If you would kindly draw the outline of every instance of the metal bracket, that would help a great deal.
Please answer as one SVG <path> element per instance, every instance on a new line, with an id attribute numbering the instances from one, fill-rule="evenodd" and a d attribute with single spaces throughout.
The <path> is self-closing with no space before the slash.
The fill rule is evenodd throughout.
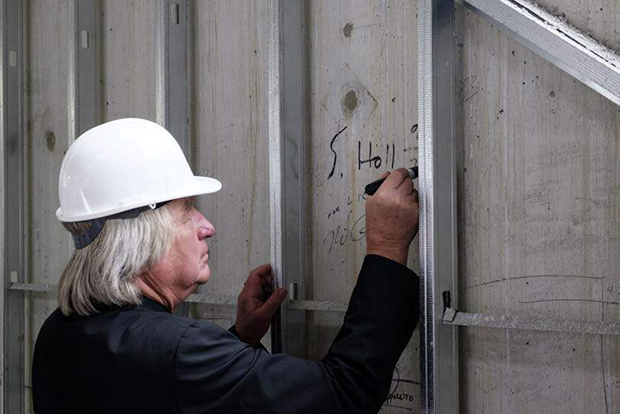
<path id="1" fill-rule="evenodd" d="M 455 319 L 457 312 L 454 308 L 447 308 L 444 312 L 443 316 L 442 317 L 442 322 L 451 322 Z"/>
<path id="2" fill-rule="evenodd" d="M 444 292 L 443 293 L 443 303 L 444 309 L 442 317 L 442 321 L 453 321 L 456 315 L 457 311 L 453 308 L 451 308 L 451 298 L 450 291 L 446 291 Z"/>

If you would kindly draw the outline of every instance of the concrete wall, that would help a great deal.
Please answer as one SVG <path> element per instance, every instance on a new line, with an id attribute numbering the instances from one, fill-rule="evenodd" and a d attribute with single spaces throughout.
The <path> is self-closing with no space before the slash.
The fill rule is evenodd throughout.
<path id="1" fill-rule="evenodd" d="M 463 311 L 619 322 L 620 283 L 615 272 L 620 250 L 618 144 L 620 124 L 619 108 L 524 48 L 481 19 L 459 8 L 459 72 L 461 149 L 459 159 L 460 304 Z M 304 2 L 306 121 L 307 300 L 347 301 L 365 253 L 363 186 L 384 171 L 417 163 L 417 2 L 376 0 L 310 1 Z M 194 173 L 218 177 L 225 187 L 217 195 L 198 198 L 198 206 L 218 229 L 210 244 L 213 278 L 199 291 L 236 296 L 250 269 L 269 261 L 267 90 L 267 28 L 266 1 L 196 1 L 190 21 L 192 32 L 190 135 Z M 620 408 L 619 338 L 463 328 L 461 332 L 461 411 L 466 412 L 615 412 Z M 27 144 L 28 282 L 56 284 L 73 246 L 56 218 L 58 170 L 70 138 L 69 79 L 70 0 L 31 0 L 27 1 Z M 102 120 L 133 116 L 155 120 L 155 1 L 102 1 Z M 614 49 L 620 50 L 620 14 L 616 0 L 544 0 L 543 5 Z M 395 372 L 392 394 L 382 413 L 419 412 L 418 333 L 417 329 Z M 328 348 L 342 320 L 343 314 L 307 312 L 307 357 L 320 358 Z M 33 293 L 28 296 L 28 334 L 25 342 L 29 352 L 41 324 L 57 305 L 53 294 Z M 235 320 L 233 306 L 192 306 L 192 315 L 227 326 Z M 417 239 L 410 253 L 410 266 L 417 270 Z"/>
<path id="2" fill-rule="evenodd" d="M 71 29 L 69 2 L 58 0 L 25 3 L 27 20 L 25 50 L 26 57 L 25 106 L 26 162 L 27 178 L 26 199 L 26 216 L 27 222 L 26 243 L 28 251 L 26 281 L 33 283 L 56 283 L 73 247 L 70 238 L 55 217 L 55 211 L 58 207 L 58 175 L 63 156 L 68 148 L 70 138 L 68 96 L 70 92 L 68 60 L 69 62 Z M 55 295 L 40 293 L 26 294 L 26 356 L 32 352 L 37 332 L 47 316 L 57 307 Z M 27 357 L 26 382 L 26 392 L 28 397 L 31 385 L 29 363 L 31 359 Z"/>
<path id="3" fill-rule="evenodd" d="M 520 45 L 477 16 L 460 9 L 460 71 L 462 144 L 458 174 L 459 188 L 460 307 L 469 312 L 594 321 L 619 322 L 618 274 L 620 246 L 619 185 L 620 108 Z M 606 413 L 620 410 L 620 384 L 619 337 L 465 328 L 461 332 L 461 410 L 470 413 Z M 617 2 L 545 1 L 555 14 L 565 13 L 567 19 L 618 50 L 620 23 Z"/>
<path id="4" fill-rule="evenodd" d="M 214 196 L 199 197 L 198 207 L 215 226 L 217 234 L 209 243 L 213 252 L 210 260 L 213 276 L 209 283 L 201 287 L 200 291 L 236 296 L 240 291 L 250 270 L 270 261 L 267 113 L 267 72 L 266 3 L 241 1 L 196 2 L 192 19 L 195 48 L 193 118 L 194 173 L 217 177 L 223 184 L 222 190 Z M 197 306 L 196 316 L 211 319 L 228 327 L 234 323 L 234 308 L 219 306 Z"/>
<path id="5" fill-rule="evenodd" d="M 307 81 L 308 134 L 307 185 L 306 201 L 308 233 L 306 290 L 310 299 L 347 302 L 354 285 L 365 253 L 365 203 L 363 193 L 365 184 L 377 178 L 385 170 L 417 164 L 417 42 L 416 3 L 408 1 L 359 1 L 310 1 L 306 3 Z M 418 329 L 398 365 L 392 390 L 395 396 L 385 404 L 395 407 L 384 407 L 385 412 L 402 412 L 403 408 L 416 410 L 419 400 Z M 314 359 L 325 354 L 342 321 L 343 314 L 309 313 L 307 327 L 308 355 Z M 415 269 L 417 261 L 417 246 L 411 249 L 410 265 Z"/>
<path id="6" fill-rule="evenodd" d="M 308 234 L 306 290 L 310 299 L 347 302 L 353 288 L 365 253 L 364 226 L 365 215 L 363 193 L 365 184 L 377 178 L 381 172 L 417 163 L 417 48 L 416 4 L 408 1 L 346 1 L 339 2 L 320 1 L 305 3 L 308 80 L 307 88 L 308 130 L 307 188 L 306 199 Z M 403 408 L 416 410 L 419 399 L 418 330 L 398 365 L 392 390 L 395 397 L 386 402 L 385 412 L 401 412 Z M 326 352 L 342 321 L 343 314 L 308 313 L 307 340 L 309 357 L 318 358 Z M 417 247 L 411 249 L 410 265 L 415 268 L 417 261 Z"/>
<path id="7" fill-rule="evenodd" d="M 306 194 L 309 226 L 307 290 L 309 299 L 347 301 L 364 255 L 364 201 L 361 197 L 364 184 L 390 168 L 416 163 L 417 140 L 415 3 L 354 1 L 350 2 L 307 2 L 304 7 L 307 77 L 307 173 L 313 177 Z M 211 243 L 213 278 L 199 292 L 237 295 L 250 269 L 269 261 L 268 147 L 267 124 L 267 36 L 266 3 L 238 1 L 196 2 L 191 16 L 193 53 L 191 61 L 190 136 L 194 173 L 218 177 L 224 186 L 220 194 L 198 198 L 198 206 L 219 230 Z M 68 82 L 71 2 L 31 0 L 29 6 L 28 158 L 31 177 L 28 188 L 31 225 L 29 282 L 56 284 L 71 250 L 71 241 L 53 215 L 57 205 L 57 177 L 61 161 L 69 143 Z M 149 1 L 103 1 L 101 10 L 102 26 L 101 104 L 103 121 L 132 116 L 156 120 L 155 75 L 155 24 L 157 3 Z M 320 314 L 308 313 L 308 358 L 320 358 L 326 351 L 342 321 L 342 313 Z M 401 400 L 392 404 L 415 408 L 418 393 L 417 334 L 400 363 L 394 388 Z M 29 347 L 46 317 L 56 308 L 55 294 L 32 293 L 29 314 Z M 234 307 L 194 305 L 191 314 L 227 326 L 234 322 Z M 377 156 L 381 157 L 383 162 L 357 162 Z M 332 143 L 333 136 L 345 126 L 346 130 Z M 410 263 L 415 266 L 416 248 Z"/>

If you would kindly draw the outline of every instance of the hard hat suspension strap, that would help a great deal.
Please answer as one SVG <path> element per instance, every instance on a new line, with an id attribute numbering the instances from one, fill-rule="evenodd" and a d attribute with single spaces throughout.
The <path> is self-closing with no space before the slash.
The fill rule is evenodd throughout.
<path id="1" fill-rule="evenodd" d="M 94 241 L 101 231 L 108 220 L 125 219 L 132 219 L 137 217 L 143 212 L 156 209 L 168 203 L 170 200 L 163 202 L 136 208 L 109 216 L 87 221 L 90 225 L 87 231 L 79 235 L 72 235 L 74 243 L 76 249 L 79 250 L 84 248 Z"/>

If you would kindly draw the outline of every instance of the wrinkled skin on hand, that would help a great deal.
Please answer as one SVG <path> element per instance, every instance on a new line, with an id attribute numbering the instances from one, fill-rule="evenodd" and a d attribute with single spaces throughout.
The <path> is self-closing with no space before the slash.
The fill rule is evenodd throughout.
<path id="1" fill-rule="evenodd" d="M 270 264 L 264 264 L 251 271 L 249 276 L 238 298 L 237 311 L 235 326 L 241 340 L 253 346 L 258 345 L 260 341 L 267 331 L 272 318 L 283 302 L 287 295 L 287 289 L 281 288 L 272 293 L 272 273 Z"/>
<path id="2" fill-rule="evenodd" d="M 367 253 L 380 255 L 406 265 L 409 246 L 418 231 L 419 225 L 419 208 L 418 193 L 415 189 L 406 169 L 402 168 L 389 173 L 383 173 L 382 178 L 387 177 L 378 190 L 373 196 L 369 196 L 366 202 L 366 231 Z"/>

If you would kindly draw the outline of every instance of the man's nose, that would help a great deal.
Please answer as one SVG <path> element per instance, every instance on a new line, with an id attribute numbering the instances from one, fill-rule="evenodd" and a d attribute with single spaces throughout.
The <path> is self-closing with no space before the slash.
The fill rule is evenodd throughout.
<path id="1" fill-rule="evenodd" d="M 199 240 L 201 240 L 214 236 L 216 232 L 214 227 L 212 223 L 207 220 L 206 218 L 202 217 L 202 221 L 199 227 L 198 234 Z"/>

